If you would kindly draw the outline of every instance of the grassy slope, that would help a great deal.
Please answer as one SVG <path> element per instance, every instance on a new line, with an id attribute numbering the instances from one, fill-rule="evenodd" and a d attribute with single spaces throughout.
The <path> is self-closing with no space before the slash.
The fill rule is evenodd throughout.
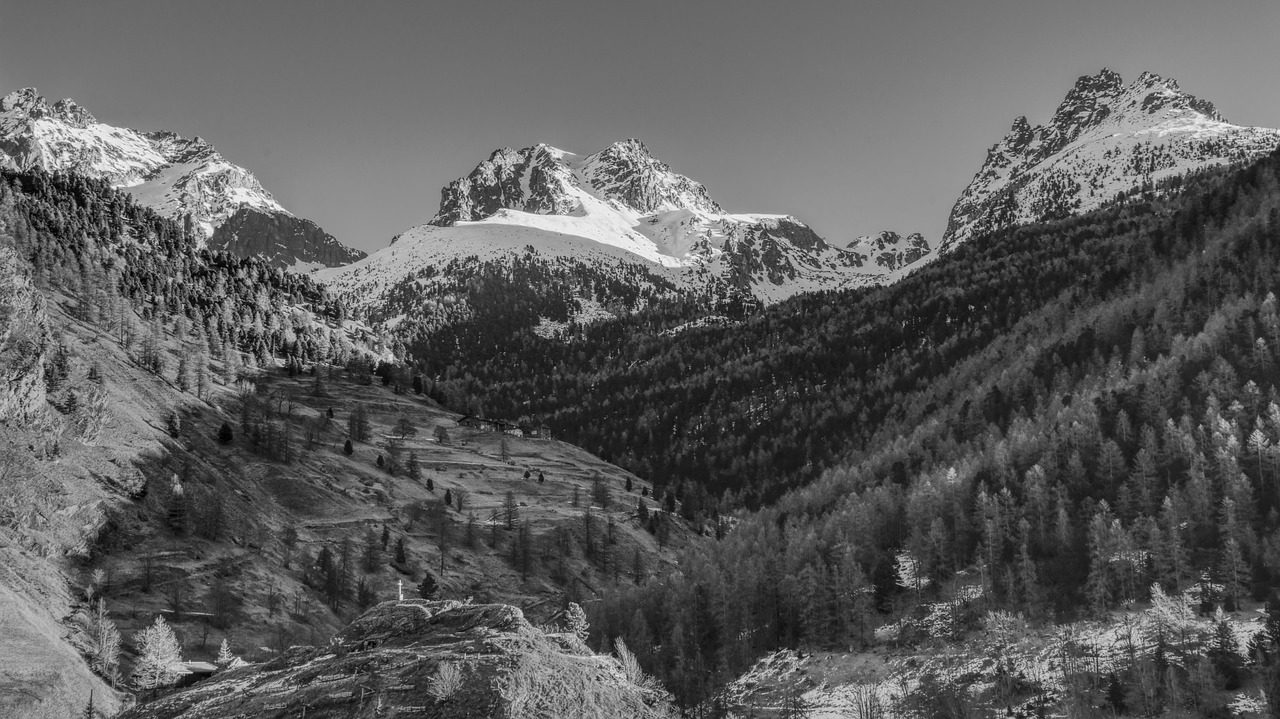
<path id="1" fill-rule="evenodd" d="M 411 566 L 396 570 L 382 554 L 377 572 L 363 575 L 381 599 L 394 598 L 400 580 L 407 596 L 415 596 L 422 566 L 441 574 L 435 527 L 411 519 L 410 504 L 442 498 L 446 489 L 467 488 L 470 508 L 481 521 L 481 540 L 474 549 L 462 546 L 464 516 L 450 510 L 453 541 L 445 561 L 441 595 L 507 602 L 530 609 L 532 618 L 549 617 L 559 608 L 565 585 L 586 599 L 612 579 L 591 568 L 576 545 L 565 565 L 568 582 L 557 584 L 535 554 L 531 576 L 524 582 L 509 560 L 510 531 L 499 529 L 497 550 L 489 546 L 488 513 L 512 490 L 536 538 L 562 525 L 581 533 L 581 510 L 569 506 L 574 486 L 587 506 L 593 473 L 599 473 L 613 489 L 618 558 L 625 558 L 619 581 L 626 582 L 633 547 L 639 547 L 651 572 L 673 563 L 674 551 L 696 539 L 678 522 L 666 550 L 634 520 L 635 497 L 622 492 L 626 473 L 562 441 L 508 438 L 510 462 L 500 461 L 498 436 L 457 427 L 457 418 L 426 399 L 347 381 L 336 370 L 322 397 L 312 396 L 312 377 L 289 378 L 277 369 L 256 378 L 264 393 L 294 401 L 294 435 L 302 447 L 301 419 L 333 408 L 337 416 L 317 446 L 303 450 L 300 462 L 286 465 L 255 455 L 240 431 L 235 390 L 216 384 L 208 403 L 178 391 L 172 380 L 177 354 L 171 354 L 167 377 L 156 377 L 133 363 L 111 336 L 64 313 L 65 297 L 54 296 L 49 308 L 52 326 L 63 331 L 74 356 L 71 383 L 82 387 L 91 361 L 102 369 L 110 419 L 95 447 L 86 446 L 64 433 L 58 460 L 33 465 L 58 488 L 54 517 L 30 533 L 29 547 L 7 546 L 6 568 L 32 567 L 0 575 L 1 591 L 20 594 L 3 615 L 6 631 L 0 633 L 0 681 L 36 690 L 22 710 L 54 700 L 53 717 L 87 701 L 88 671 L 68 648 L 65 637 L 82 645 L 88 606 L 82 595 L 96 568 L 107 576 L 100 593 L 124 636 L 127 656 L 133 634 L 169 606 L 172 587 L 181 586 L 184 615 L 174 622 L 187 659 L 212 659 L 223 636 L 246 658 L 268 658 L 274 645 L 323 642 L 359 610 L 350 601 L 332 613 L 319 594 L 303 585 L 296 563 L 285 570 L 280 538 L 286 525 L 294 526 L 312 557 L 321 545 L 350 537 L 359 552 L 366 529 L 388 526 L 393 539 L 405 537 Z M 153 494 L 180 472 L 200 491 L 214 491 L 225 499 L 226 528 L 217 542 L 172 532 Z M 341 453 L 347 414 L 358 400 L 369 406 L 375 444 L 384 441 L 398 418 L 408 415 L 419 431 L 405 443 L 422 461 L 422 480 L 390 476 L 373 464 L 379 447 L 359 443 L 352 458 Z M 242 601 L 241 613 L 227 632 L 207 630 L 206 599 L 214 581 L 223 581 Z M 176 407 L 182 412 L 184 429 L 176 441 L 165 433 L 165 420 Z M 213 436 L 224 420 L 237 429 L 231 445 L 218 445 Z M 452 446 L 440 447 L 430 438 L 436 424 L 449 428 Z M 283 610 L 269 615 L 266 596 L 270 588 L 284 595 Z M 96 701 L 112 710 L 118 702 L 99 684 Z M 525 468 L 546 473 L 545 484 L 522 480 Z M 146 562 L 153 563 L 150 590 L 143 589 Z M 42 668 L 62 678 L 38 684 Z M 20 432 L 5 427 L 5 439 L 22 443 Z M 605 513 L 597 509 L 598 531 L 603 531 Z M 436 484 L 434 493 L 425 489 L 428 476 Z"/>

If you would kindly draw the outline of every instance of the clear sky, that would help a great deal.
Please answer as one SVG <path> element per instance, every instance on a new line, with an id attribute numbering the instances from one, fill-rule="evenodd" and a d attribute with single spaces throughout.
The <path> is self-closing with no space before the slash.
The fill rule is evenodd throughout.
<path id="1" fill-rule="evenodd" d="M 393 235 L 434 215 L 441 185 L 468 172 L 494 148 L 544 142 L 585 155 L 617 140 L 637 136 L 677 171 L 701 181 L 729 211 L 794 213 L 834 243 L 882 229 L 923 232 L 935 243 L 957 196 L 1017 115 L 1045 122 L 1077 76 L 1111 66 L 1130 81 L 1145 69 L 1180 80 L 1183 89 L 1213 101 L 1233 123 L 1280 127 L 1280 1 L 1271 0 L 843 0 L 816 2 L 605 0 L 286 2 L 174 2 L 0 0 L 0 93 L 31 85 L 52 99 L 72 96 L 104 122 L 144 130 L 165 129 L 206 138 L 233 162 L 250 168 L 283 205 L 361 250 L 380 249 Z"/>

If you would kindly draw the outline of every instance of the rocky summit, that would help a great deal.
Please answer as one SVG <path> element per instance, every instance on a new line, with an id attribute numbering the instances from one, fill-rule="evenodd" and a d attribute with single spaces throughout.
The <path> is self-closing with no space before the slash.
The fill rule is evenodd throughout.
<path id="1" fill-rule="evenodd" d="M 0 169 L 63 171 L 103 180 L 126 190 L 144 205 L 187 224 L 197 240 L 211 245 L 242 257 L 263 252 L 276 267 L 305 269 L 346 264 L 364 257 L 364 252 L 348 248 L 309 221 L 296 217 L 279 204 L 250 171 L 227 161 L 211 144 L 198 137 L 188 139 L 170 131 L 144 132 L 104 124 L 70 98 L 51 103 L 33 87 L 12 92 L 0 99 Z"/>
<path id="2" fill-rule="evenodd" d="M 942 253 L 969 239 L 1005 227 L 1062 218 L 1096 209 L 1124 194 L 1210 166 L 1241 163 L 1257 159 L 1280 146 L 1280 130 L 1240 126 L 1229 123 L 1211 103 L 1181 90 L 1178 81 L 1147 72 L 1126 86 L 1119 74 L 1106 68 L 1096 75 L 1080 77 L 1047 123 L 1033 127 L 1024 116 L 1017 118 L 1009 132 L 989 150 L 985 162 L 953 207 L 940 248 Z"/>

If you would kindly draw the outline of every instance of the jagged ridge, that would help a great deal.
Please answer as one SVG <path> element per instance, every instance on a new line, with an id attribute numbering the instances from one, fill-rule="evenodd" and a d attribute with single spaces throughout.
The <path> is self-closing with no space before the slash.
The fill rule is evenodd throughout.
<path id="1" fill-rule="evenodd" d="M 1182 91 L 1176 81 L 1148 72 L 1126 86 L 1119 74 L 1105 68 L 1097 75 L 1080 77 L 1047 124 L 1032 127 L 1025 116 L 1017 118 L 1008 134 L 990 149 L 981 169 L 963 192 L 951 212 L 940 250 L 944 252 L 973 237 L 1016 224 L 1049 220 L 1086 212 L 1147 184 L 1209 166 L 1250 161 L 1272 151 L 1280 142 L 1280 131 L 1229 124 L 1211 103 Z"/>
<path id="2" fill-rule="evenodd" d="M 290 267 L 297 263 L 344 264 L 363 257 L 364 253 L 346 248 L 313 224 L 295 217 L 279 204 L 249 170 L 226 161 L 210 143 L 197 136 L 189 139 L 168 131 L 145 133 L 104 124 L 69 98 L 51 104 L 32 87 L 13 92 L 0 99 L 0 167 L 17 170 L 65 171 L 108 180 L 114 186 L 127 189 L 141 203 L 171 217 L 184 220 L 201 241 L 208 241 L 229 219 L 246 209 L 271 220 L 249 222 L 241 215 L 235 231 L 224 233 L 217 244 L 245 257 L 261 246 L 275 251 L 268 255 L 277 267 Z M 246 233 L 246 225 L 257 233 Z"/>

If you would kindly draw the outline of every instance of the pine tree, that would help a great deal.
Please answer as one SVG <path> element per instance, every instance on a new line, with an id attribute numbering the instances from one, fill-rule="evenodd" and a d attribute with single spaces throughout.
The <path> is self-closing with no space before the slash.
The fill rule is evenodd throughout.
<path id="1" fill-rule="evenodd" d="M 1171 498 L 1166 497 L 1162 504 L 1159 520 L 1160 540 L 1156 546 L 1157 565 L 1161 581 L 1173 592 L 1181 592 L 1187 577 L 1190 559 L 1184 538 L 1184 532 L 1181 519 Z"/>
<path id="2" fill-rule="evenodd" d="M 106 679 L 114 686 L 119 682 L 119 659 L 121 644 L 121 636 L 114 622 L 108 617 L 104 600 L 98 597 L 91 623 L 91 636 L 93 643 L 92 647 L 91 666 L 99 675 Z"/>
<path id="3" fill-rule="evenodd" d="M 1095 615 L 1102 616 L 1110 604 L 1112 589 L 1110 562 L 1113 550 L 1109 507 L 1103 501 L 1090 523 L 1088 537 L 1089 561 L 1089 572 L 1085 590 L 1089 604 Z"/>
<path id="4" fill-rule="evenodd" d="M 351 440 L 359 442 L 367 442 L 371 437 L 371 426 L 366 407 L 362 404 L 357 404 L 351 413 L 348 419 L 348 435 Z"/>
<path id="5" fill-rule="evenodd" d="M 411 436 L 417 436 L 417 430 L 410 418 L 406 416 L 401 416 L 397 422 L 395 428 L 396 434 L 403 440 Z"/>
<path id="6" fill-rule="evenodd" d="M 221 642 L 218 654 L 215 660 L 215 664 L 220 667 L 225 668 L 235 661 L 236 657 L 231 652 L 228 641 L 224 636 Z"/>
<path id="7" fill-rule="evenodd" d="M 512 491 L 508 491 L 505 496 L 502 509 L 505 527 L 510 531 L 514 526 L 519 517 L 519 507 Z"/>
<path id="8" fill-rule="evenodd" d="M 418 586 L 418 590 L 421 597 L 425 599 L 434 599 L 438 591 L 438 583 L 432 574 L 428 571 L 424 571 L 423 578 Z"/>
<path id="9" fill-rule="evenodd" d="M 133 676 L 134 685 L 141 690 L 155 690 L 175 683 L 179 677 L 179 665 L 181 661 L 180 649 L 175 635 L 162 616 L 157 616 L 155 622 L 136 635 L 139 657 L 134 667 Z"/>
<path id="10" fill-rule="evenodd" d="M 1238 609 L 1240 599 L 1247 594 L 1252 580 L 1250 567 L 1245 558 L 1240 539 L 1244 531 L 1237 519 L 1235 502 L 1229 497 L 1224 497 L 1221 504 L 1220 525 L 1221 549 L 1218 568 L 1229 610 Z"/>
<path id="11" fill-rule="evenodd" d="M 589 635 L 589 625 L 584 610 L 576 603 L 570 602 L 565 612 L 565 631 L 585 643 Z"/>

